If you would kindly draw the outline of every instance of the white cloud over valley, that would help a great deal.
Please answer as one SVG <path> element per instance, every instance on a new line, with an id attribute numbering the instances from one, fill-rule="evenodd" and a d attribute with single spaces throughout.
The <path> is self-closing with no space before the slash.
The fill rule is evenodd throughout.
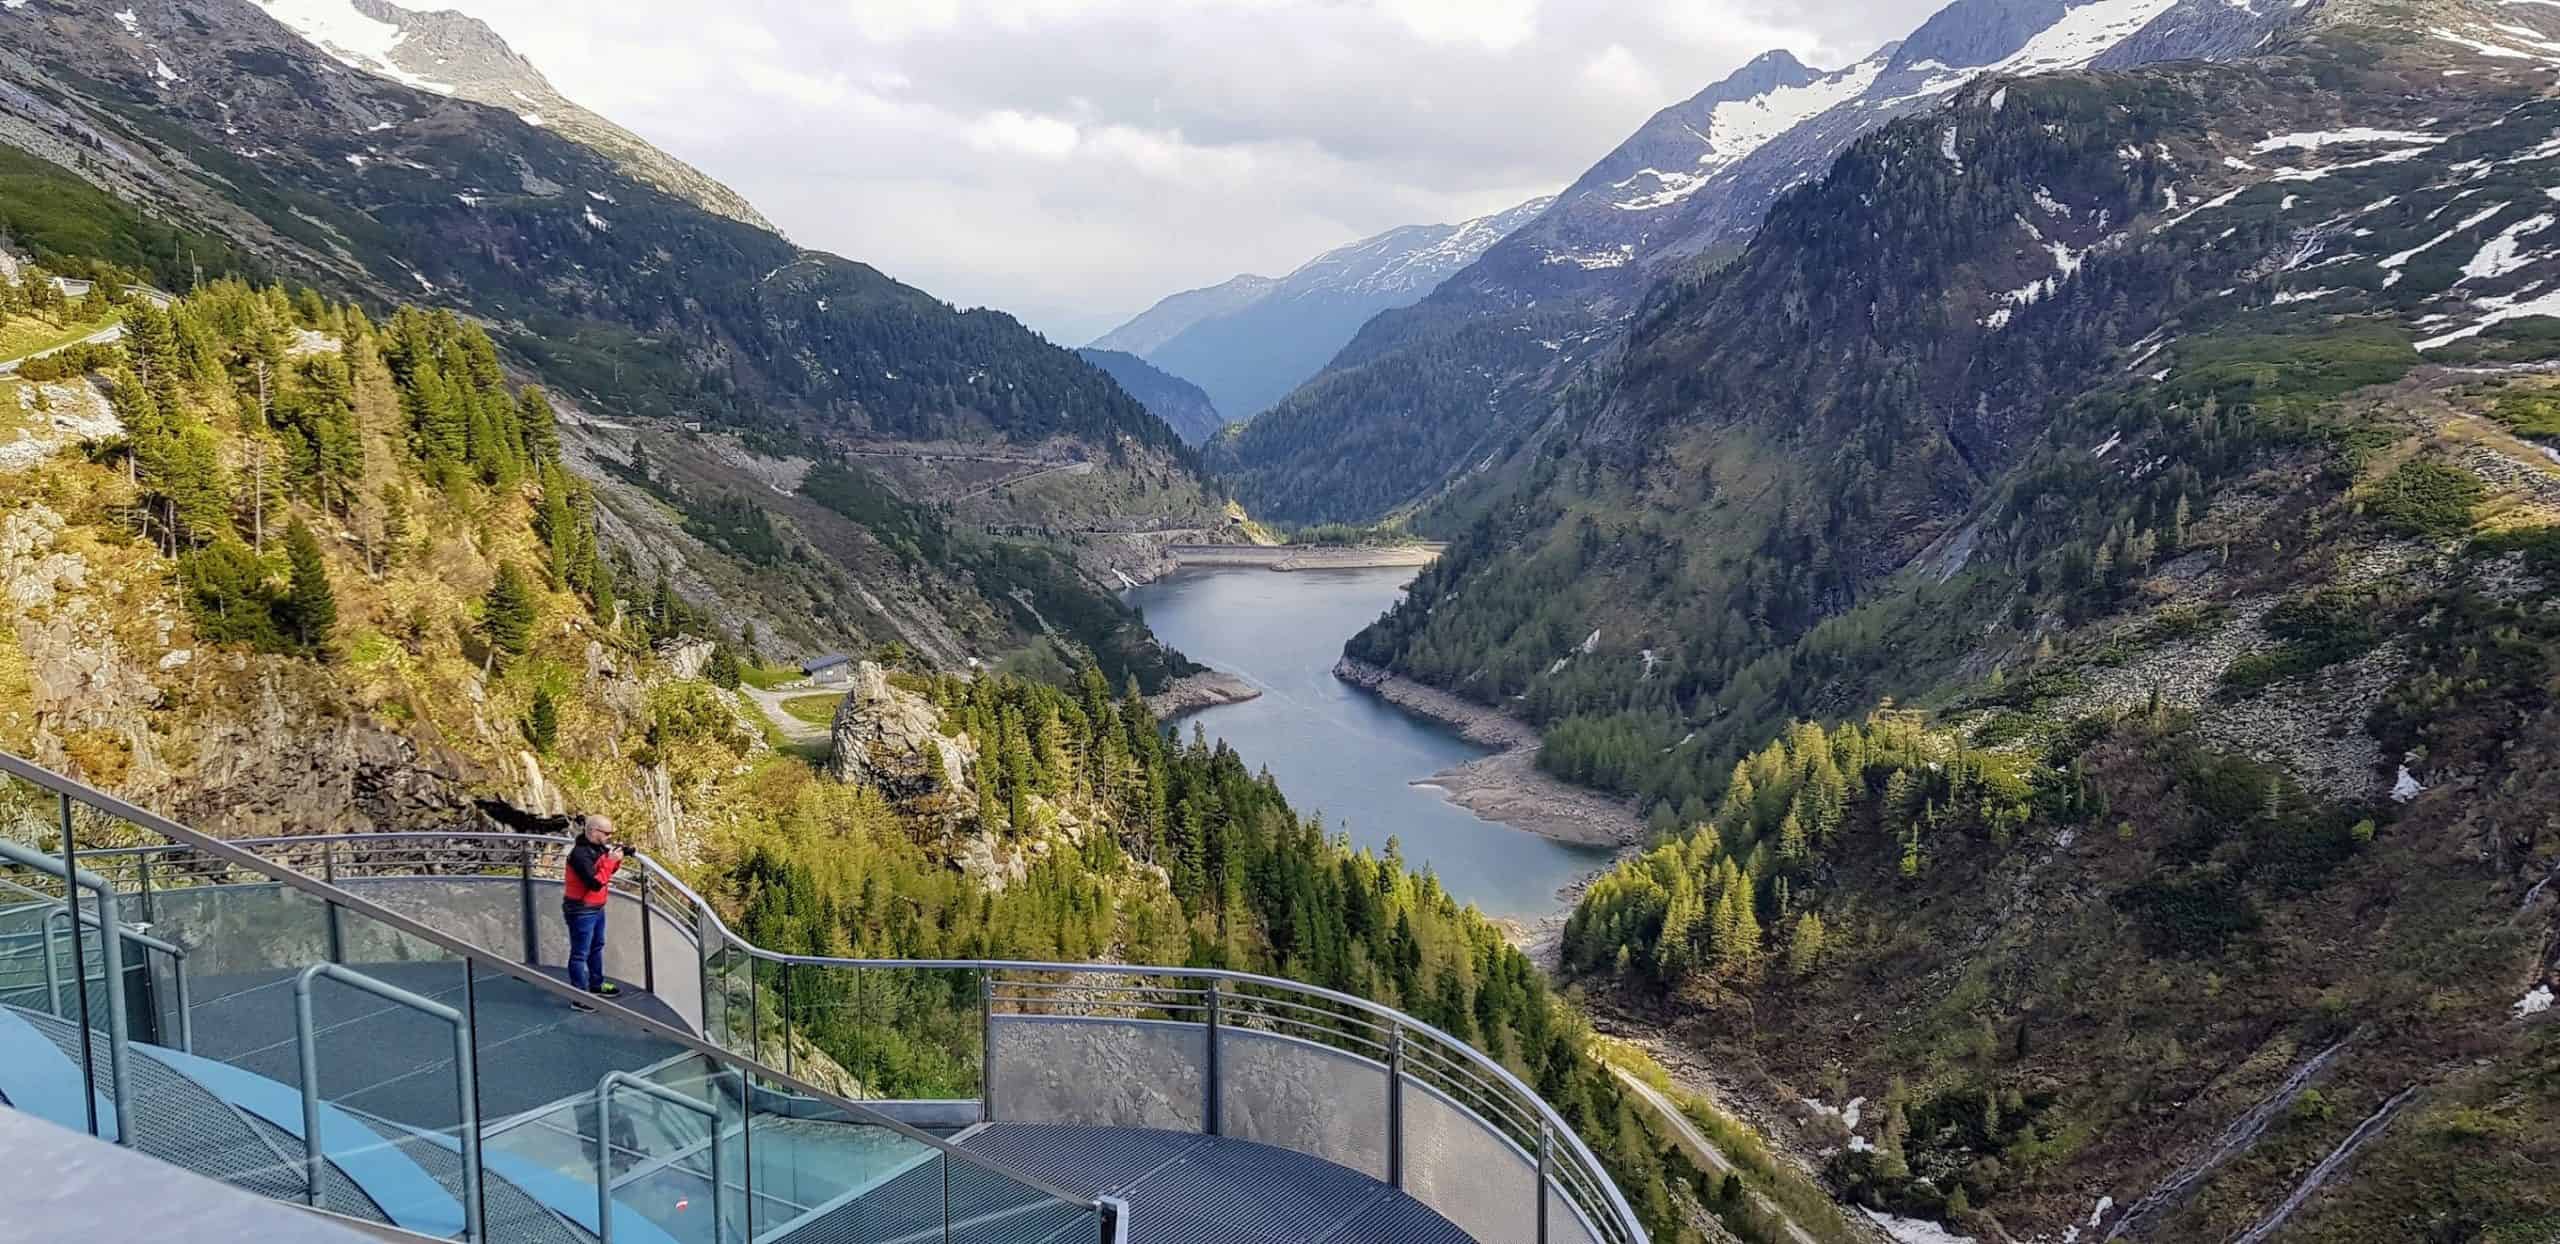
<path id="1" fill-rule="evenodd" d="M 568 94 L 735 187 L 802 243 L 861 259 L 959 304 L 1000 306 L 1072 345 L 1170 292 L 1253 270 L 1276 275 L 1324 249 L 1400 224 L 1464 219 L 1558 189 L 1659 108 L 1691 94 L 1771 46 L 1824 66 L 1849 62 L 1915 26 L 1937 0 L 1859 0 L 1820 7 L 1770 0 L 978 0 L 432 0 L 484 19 Z"/>

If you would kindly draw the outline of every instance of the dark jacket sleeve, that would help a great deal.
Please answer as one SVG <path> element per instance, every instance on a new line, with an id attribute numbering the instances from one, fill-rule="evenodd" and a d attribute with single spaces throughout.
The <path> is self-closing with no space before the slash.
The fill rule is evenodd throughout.
<path id="1" fill-rule="evenodd" d="M 588 890 L 602 890 L 605 886 L 605 880 L 597 872 L 597 865 L 603 850 L 583 840 L 574 845 L 567 858 L 567 866 Z"/>

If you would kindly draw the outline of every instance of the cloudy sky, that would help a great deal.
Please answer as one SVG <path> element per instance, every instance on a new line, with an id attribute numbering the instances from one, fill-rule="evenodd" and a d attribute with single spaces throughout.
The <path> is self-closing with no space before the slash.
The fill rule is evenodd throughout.
<path id="1" fill-rule="evenodd" d="M 902 0 L 439 0 L 486 20 L 571 96 L 739 189 L 799 242 L 861 259 L 959 304 L 1002 306 L 1063 343 L 1079 344 L 1169 293 L 1248 271 L 1279 275 L 1323 250 L 1401 224 L 1466 219 L 1560 188 L 1660 107 L 1690 95 L 1765 49 L 1783 46 L 1817 67 L 1842 65 L 1907 32 L 1944 0 Z"/>

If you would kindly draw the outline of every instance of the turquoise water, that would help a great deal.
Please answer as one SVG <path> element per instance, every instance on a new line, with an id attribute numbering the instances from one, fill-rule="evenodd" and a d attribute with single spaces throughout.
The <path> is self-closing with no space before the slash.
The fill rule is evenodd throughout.
<path id="1" fill-rule="evenodd" d="M 1569 846 L 1477 817 L 1416 782 L 1487 753 L 1442 725 L 1414 716 L 1331 676 L 1344 641 L 1400 599 L 1413 568 L 1282 573 L 1255 568 L 1188 571 L 1124 593 L 1162 639 L 1203 664 L 1237 675 L 1264 692 L 1257 700 L 1209 709 L 1184 718 L 1177 727 L 1187 739 L 1194 722 L 1236 748 L 1250 765 L 1268 767 L 1300 813 L 1321 812 L 1329 828 L 1348 831 L 1356 842 L 1379 849 L 1394 835 L 1412 867 L 1431 866 L 1450 893 L 1495 915 L 1540 916 L 1558 909 L 1557 889 L 1606 862 L 1607 852 Z"/>

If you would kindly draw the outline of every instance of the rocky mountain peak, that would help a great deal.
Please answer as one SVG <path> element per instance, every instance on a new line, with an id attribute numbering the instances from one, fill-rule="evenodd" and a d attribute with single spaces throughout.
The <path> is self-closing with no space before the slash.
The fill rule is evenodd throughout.
<path id="1" fill-rule="evenodd" d="M 530 126 L 549 127 L 606 155 L 633 177 L 724 216 L 773 232 L 780 232 L 737 192 L 628 130 L 568 99 L 538 68 L 483 21 L 460 12 L 411 10 L 384 0 L 252 0 L 256 7 L 344 66 L 420 90 L 507 110 Z"/>

